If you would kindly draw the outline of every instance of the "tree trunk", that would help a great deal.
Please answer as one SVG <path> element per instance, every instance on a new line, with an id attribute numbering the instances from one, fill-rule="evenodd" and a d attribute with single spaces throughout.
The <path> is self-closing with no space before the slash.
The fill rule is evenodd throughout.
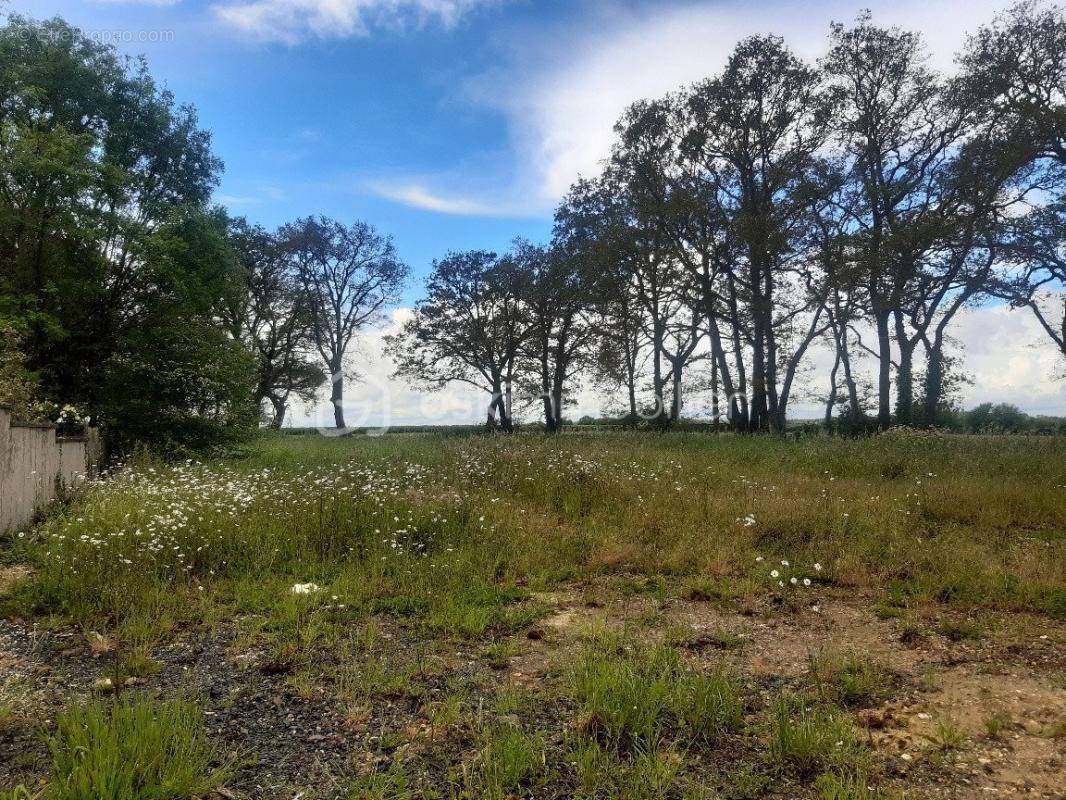
<path id="1" fill-rule="evenodd" d="M 890 311 L 878 311 L 875 320 L 877 329 L 879 366 L 878 377 L 878 427 L 883 431 L 891 426 L 891 341 L 889 329 Z"/>
<path id="2" fill-rule="evenodd" d="M 501 408 L 501 419 L 505 433 L 513 433 L 512 404 L 512 385 L 509 378 L 504 390 L 503 404 Z"/>
<path id="3" fill-rule="evenodd" d="M 506 408 L 506 400 L 502 397 L 498 399 L 497 404 L 499 427 L 503 432 L 508 434 L 513 433 L 513 422 L 509 412 Z"/>
<path id="4" fill-rule="evenodd" d="M 340 429 L 345 427 L 345 423 L 343 407 L 343 372 L 339 361 L 335 361 L 331 366 L 331 378 L 332 382 L 331 395 L 331 403 L 333 404 L 335 421 L 335 427 Z"/>
<path id="5" fill-rule="evenodd" d="M 655 406 L 653 420 L 659 423 L 663 422 L 666 416 L 664 394 L 665 381 L 663 375 L 662 365 L 663 355 L 663 341 L 664 335 L 660 321 L 656 319 L 653 324 L 654 339 L 653 344 L 653 371 L 654 397 Z"/>
<path id="6" fill-rule="evenodd" d="M 902 315 L 898 311 L 894 313 L 897 345 L 899 349 L 899 365 L 897 373 L 897 402 L 896 411 L 898 424 L 905 425 L 911 424 L 913 420 L 913 355 L 915 344 L 907 337 Z"/>
<path id="7" fill-rule="evenodd" d="M 498 403 L 502 395 L 501 387 L 502 383 L 499 378 L 494 375 L 492 377 L 492 386 L 490 400 L 486 410 L 486 426 L 489 431 L 494 431 L 498 428 L 497 411 Z"/>
<path id="8" fill-rule="evenodd" d="M 554 423 L 553 432 L 557 432 L 562 429 L 563 419 L 561 411 L 563 391 L 561 383 L 553 389 L 551 400 L 554 410 Z"/>
<path id="9" fill-rule="evenodd" d="M 750 430 L 762 430 L 766 425 L 767 410 L 765 382 L 765 357 L 763 333 L 761 326 L 756 318 L 753 344 L 752 363 L 752 392 L 749 424 Z"/>
<path id="10" fill-rule="evenodd" d="M 858 396 L 857 385 L 851 370 L 850 359 L 847 342 L 847 329 L 843 328 L 840 332 L 840 338 L 837 343 L 838 353 L 844 373 L 845 385 L 848 393 L 850 413 L 854 420 L 858 421 L 863 415 Z"/>
<path id="11" fill-rule="evenodd" d="M 767 388 L 768 364 L 768 346 L 765 303 L 766 299 L 763 293 L 763 277 L 761 263 L 757 263 L 754 251 L 751 256 L 752 262 L 750 280 L 752 299 L 752 321 L 753 335 L 751 407 L 749 425 L 752 430 L 767 430 L 770 426 Z"/>
<path id="12" fill-rule="evenodd" d="M 830 387 L 825 409 L 824 420 L 825 428 L 827 432 L 832 433 L 833 427 L 833 413 L 835 406 L 837 387 L 837 378 L 838 370 L 841 364 L 840 350 L 838 345 L 836 352 L 834 363 L 830 375 Z"/>
<path id="13" fill-rule="evenodd" d="M 749 425 L 749 411 L 747 397 L 747 383 L 743 352 L 741 344 L 740 324 L 736 286 L 731 275 L 726 282 L 729 289 L 729 305 L 734 361 L 736 372 L 736 392 L 731 392 L 730 411 L 734 427 L 737 432 L 747 430 Z"/>
<path id="14" fill-rule="evenodd" d="M 558 429 L 558 421 L 553 409 L 553 399 L 551 393 L 547 391 L 543 393 L 542 400 L 544 412 L 545 428 L 548 433 L 555 433 Z"/>
<path id="15" fill-rule="evenodd" d="M 629 419 L 631 423 L 635 424 L 638 418 L 638 413 L 636 395 L 636 380 L 638 349 L 634 339 L 632 339 L 628 325 L 623 328 L 626 377 L 627 396 L 629 408 Z"/>
<path id="16" fill-rule="evenodd" d="M 549 342 L 542 337 L 541 344 L 540 364 L 541 374 L 541 394 L 546 432 L 552 433 L 557 430 L 557 413 L 553 403 L 551 372 L 549 361 Z"/>
<path id="17" fill-rule="evenodd" d="M 752 262 L 750 275 L 752 330 L 752 353 L 751 396 L 749 426 L 751 430 L 761 430 L 766 424 L 766 351 L 765 332 L 763 324 L 762 297 L 762 281 L 754 251 L 749 257 Z"/>
<path id="18" fill-rule="evenodd" d="M 676 422 L 680 419 L 680 415 L 682 406 L 682 368 L 680 360 L 672 366 L 672 401 L 670 415 L 671 422 Z"/>
<path id="19" fill-rule="evenodd" d="M 718 386 L 719 382 L 717 361 L 712 359 L 712 415 L 714 430 L 717 432 L 719 428 L 719 423 L 720 413 L 719 409 Z"/>
<path id="20" fill-rule="evenodd" d="M 924 392 L 924 425 L 936 425 L 941 399 L 943 394 L 944 372 L 943 347 L 943 330 L 938 328 L 931 343 L 926 341 L 926 370 Z"/>
<path id="21" fill-rule="evenodd" d="M 764 383 L 767 401 L 768 417 L 768 427 L 778 432 L 785 432 L 785 407 L 787 403 L 788 388 L 783 388 L 779 397 L 777 381 L 777 360 L 778 356 L 773 321 L 773 296 L 774 292 L 773 271 L 768 263 L 765 269 L 765 295 L 763 301 L 763 325 L 766 354 L 764 365 L 765 371 Z"/>
<path id="22" fill-rule="evenodd" d="M 271 422 L 272 429 L 280 429 L 283 424 L 287 409 L 287 401 L 283 398 L 271 396 L 269 399 L 274 410 L 274 416 Z"/>

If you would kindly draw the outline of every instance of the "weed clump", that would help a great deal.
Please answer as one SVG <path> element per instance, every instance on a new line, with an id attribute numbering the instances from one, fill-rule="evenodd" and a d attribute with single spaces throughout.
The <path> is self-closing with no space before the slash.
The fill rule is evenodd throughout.
<path id="1" fill-rule="evenodd" d="M 831 768 L 854 768 L 863 754 L 851 722 L 840 712 L 825 706 L 808 707 L 795 698 L 781 697 L 771 709 L 769 754 L 771 762 L 780 769 L 807 778 Z"/>
<path id="2" fill-rule="evenodd" d="M 619 637 L 605 633 L 597 636 L 581 657 L 569 676 L 569 691 L 580 707 L 580 731 L 589 738 L 621 751 L 653 751 L 667 736 L 683 733 L 687 738 L 709 743 L 741 727 L 743 710 L 740 688 L 733 676 L 720 669 L 704 673 L 682 664 L 678 651 L 666 645 L 626 646 Z"/>
<path id="3" fill-rule="evenodd" d="M 48 741 L 52 756 L 50 800 L 179 800 L 204 794 L 221 784 L 229 776 L 231 765 L 224 762 L 219 767 L 219 754 L 204 732 L 202 716 L 194 704 L 184 700 L 160 702 L 141 695 L 132 699 L 117 701 L 95 701 L 83 706 L 72 706 L 58 717 L 56 733 Z"/>

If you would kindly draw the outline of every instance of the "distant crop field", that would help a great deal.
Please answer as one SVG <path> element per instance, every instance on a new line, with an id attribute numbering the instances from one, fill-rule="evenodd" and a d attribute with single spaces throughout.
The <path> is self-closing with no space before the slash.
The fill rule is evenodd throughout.
<path id="1" fill-rule="evenodd" d="M 701 433 L 586 432 L 578 435 L 348 437 L 264 436 L 239 453 L 208 463 L 141 461 L 118 471 L 33 528 L 12 533 L 0 551 L 0 784 L 18 796 L 93 797 L 93 776 L 126 762 L 129 787 L 168 779 L 172 797 L 218 796 L 330 798 L 573 797 L 589 798 L 816 797 L 986 797 L 990 794 L 1058 797 L 1066 738 L 1066 438 L 891 434 L 862 439 L 742 437 Z M 152 775 L 139 774 L 131 743 L 156 756 Z"/>

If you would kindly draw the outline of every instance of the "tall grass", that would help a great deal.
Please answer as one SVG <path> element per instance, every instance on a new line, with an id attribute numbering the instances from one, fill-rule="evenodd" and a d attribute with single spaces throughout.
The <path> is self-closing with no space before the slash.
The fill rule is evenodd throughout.
<path id="1" fill-rule="evenodd" d="M 728 575 L 758 586 L 769 582 L 756 557 L 825 564 L 822 582 L 903 593 L 910 599 L 1066 613 L 1066 440 L 1055 438 L 888 436 L 859 440 L 812 438 L 798 441 L 691 434 L 610 433 L 592 436 L 416 437 L 377 438 L 263 437 L 242 458 L 200 465 L 142 462 L 97 487 L 16 547 L 36 571 L 6 604 L 22 613 L 58 613 L 82 622 L 131 624 L 145 635 L 178 619 L 211 620 L 234 610 L 266 610 L 283 602 L 293 582 L 313 582 L 323 588 L 316 601 L 343 608 L 345 618 L 374 611 L 408 616 L 449 635 L 468 636 L 518 629 L 539 613 L 523 602 L 526 590 L 616 571 L 662 576 Z"/>
<path id="2" fill-rule="evenodd" d="M 574 667 L 569 678 L 570 692 L 579 705 L 579 729 L 589 738 L 622 751 L 651 752 L 657 749 L 667 736 L 681 734 L 690 743 L 712 743 L 725 734 L 739 729 L 742 723 L 743 705 L 739 685 L 734 678 L 722 670 L 704 673 L 683 664 L 677 651 L 666 645 L 630 646 L 617 634 L 603 631 L 598 634 Z"/>
<path id="3" fill-rule="evenodd" d="M 145 697 L 137 697 L 131 700 L 99 701 L 72 707 L 58 717 L 56 733 L 48 739 L 53 758 L 48 800 L 180 800 L 204 794 L 219 785 L 229 773 L 228 767 L 219 764 L 217 752 L 204 733 L 201 715 L 194 704 L 183 701 L 158 702 Z"/>

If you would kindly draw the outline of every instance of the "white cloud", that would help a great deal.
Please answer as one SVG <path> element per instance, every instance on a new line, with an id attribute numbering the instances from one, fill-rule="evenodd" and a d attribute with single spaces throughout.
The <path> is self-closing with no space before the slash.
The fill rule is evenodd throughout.
<path id="1" fill-rule="evenodd" d="M 951 329 L 952 336 L 964 346 L 963 370 L 973 378 L 975 384 L 963 388 L 964 406 L 971 407 L 983 402 L 1012 402 L 1031 413 L 1066 415 L 1066 379 L 1062 378 L 1066 367 L 1061 356 L 1032 314 L 1026 310 L 1013 310 L 1001 305 L 973 309 L 962 312 Z"/>
<path id="2" fill-rule="evenodd" d="M 465 13 L 489 0 L 250 0 L 243 2 L 238 1 L 213 5 L 215 16 L 225 24 L 252 38 L 294 44 L 312 38 L 343 38 L 367 35 L 374 27 L 403 28 L 436 22 L 447 27 L 454 25 Z"/>
<path id="3" fill-rule="evenodd" d="M 522 30 L 500 45 L 513 57 L 510 66 L 472 81 L 470 87 L 473 98 L 503 112 L 509 121 L 513 152 L 527 173 L 513 191 L 521 194 L 532 188 L 545 208 L 557 201 L 579 174 L 594 175 L 614 140 L 613 125 L 628 104 L 640 99 L 659 96 L 717 72 L 724 64 L 737 41 L 752 34 L 780 34 L 797 54 L 812 61 L 824 53 L 830 21 L 851 21 L 862 8 L 872 7 L 875 21 L 921 31 L 930 47 L 933 66 L 949 70 L 967 34 L 1009 3 L 999 0 L 957 0 L 932 4 L 924 0 L 803 3 L 776 0 L 772 2 L 720 2 L 649 8 L 628 14 L 614 13 L 608 18 L 537 36 Z"/>
<path id="4" fill-rule="evenodd" d="M 105 5 L 140 5 L 162 7 L 167 7 L 176 5 L 182 0 L 95 0 L 93 1 Z"/>
<path id="5" fill-rule="evenodd" d="M 215 201 L 228 207 L 232 206 L 253 205 L 258 204 L 262 201 L 260 197 L 234 195 L 222 193 L 214 196 Z"/>
<path id="6" fill-rule="evenodd" d="M 380 196 L 411 207 L 450 215 L 469 216 L 513 217 L 527 216 L 528 211 L 498 203 L 492 203 L 439 194 L 418 183 L 394 183 L 386 181 L 373 181 L 367 184 L 369 189 Z"/>
<path id="7" fill-rule="evenodd" d="M 403 382 L 389 379 L 396 366 L 387 355 L 384 336 L 397 332 L 412 313 L 410 308 L 396 308 L 382 327 L 368 332 L 358 340 L 358 350 L 349 351 L 347 362 L 359 377 L 346 383 L 344 400 L 345 420 L 348 427 L 376 427 L 415 424 L 467 424 L 483 421 L 488 395 L 464 384 L 453 384 L 438 392 L 423 392 L 411 388 Z M 309 409 L 293 408 L 288 424 L 294 426 L 311 426 L 329 428 L 333 426 L 333 409 L 328 399 L 328 387 L 323 388 L 319 402 Z"/>
<path id="8" fill-rule="evenodd" d="M 972 381 L 960 387 L 959 405 L 968 409 L 985 402 L 1010 402 L 1033 414 L 1066 415 L 1066 381 L 1063 377 L 1066 364 L 1031 313 L 1025 310 L 1012 310 L 1006 305 L 989 305 L 962 310 L 947 329 L 951 340 L 948 352 L 961 357 L 960 371 Z M 805 373 L 800 379 L 795 403 L 790 407 L 790 414 L 801 417 L 821 416 L 825 407 L 813 398 L 825 396 L 834 353 L 827 345 L 819 344 L 811 349 L 805 361 Z M 853 366 L 861 379 L 874 386 L 876 378 L 876 360 L 855 348 Z M 872 330 L 862 330 L 864 340 L 870 343 L 874 338 Z M 920 346 L 916 355 L 916 369 L 923 368 Z"/>
<path id="9" fill-rule="evenodd" d="M 213 197 L 215 202 L 228 206 L 243 206 L 258 205 L 264 202 L 283 200 L 285 196 L 284 191 L 278 187 L 270 185 L 260 185 L 255 187 L 249 187 L 252 193 L 244 194 L 225 192 L 216 193 Z"/>
<path id="10" fill-rule="evenodd" d="M 501 112 L 507 119 L 513 168 L 494 186 L 473 191 L 454 181 L 446 164 L 433 184 L 455 188 L 433 195 L 449 199 L 438 208 L 429 202 L 419 207 L 450 213 L 455 206 L 509 210 L 504 213 L 547 215 L 578 175 L 595 175 L 614 138 L 613 126 L 627 105 L 639 99 L 660 96 L 718 72 L 739 39 L 755 34 L 778 34 L 800 56 L 813 61 L 825 52 L 830 21 L 851 21 L 863 8 L 871 7 L 876 21 L 922 32 L 929 47 L 933 66 L 948 71 L 967 34 L 1009 4 L 1009 0 L 949 0 L 937 4 L 921 0 L 830 0 L 816 4 L 777 0 L 757 3 L 730 1 L 643 5 L 636 10 L 619 9 L 619 4 L 577 4 L 577 15 L 550 29 L 526 25 L 499 35 L 496 42 L 504 64 L 467 81 L 465 88 L 470 100 Z"/>

